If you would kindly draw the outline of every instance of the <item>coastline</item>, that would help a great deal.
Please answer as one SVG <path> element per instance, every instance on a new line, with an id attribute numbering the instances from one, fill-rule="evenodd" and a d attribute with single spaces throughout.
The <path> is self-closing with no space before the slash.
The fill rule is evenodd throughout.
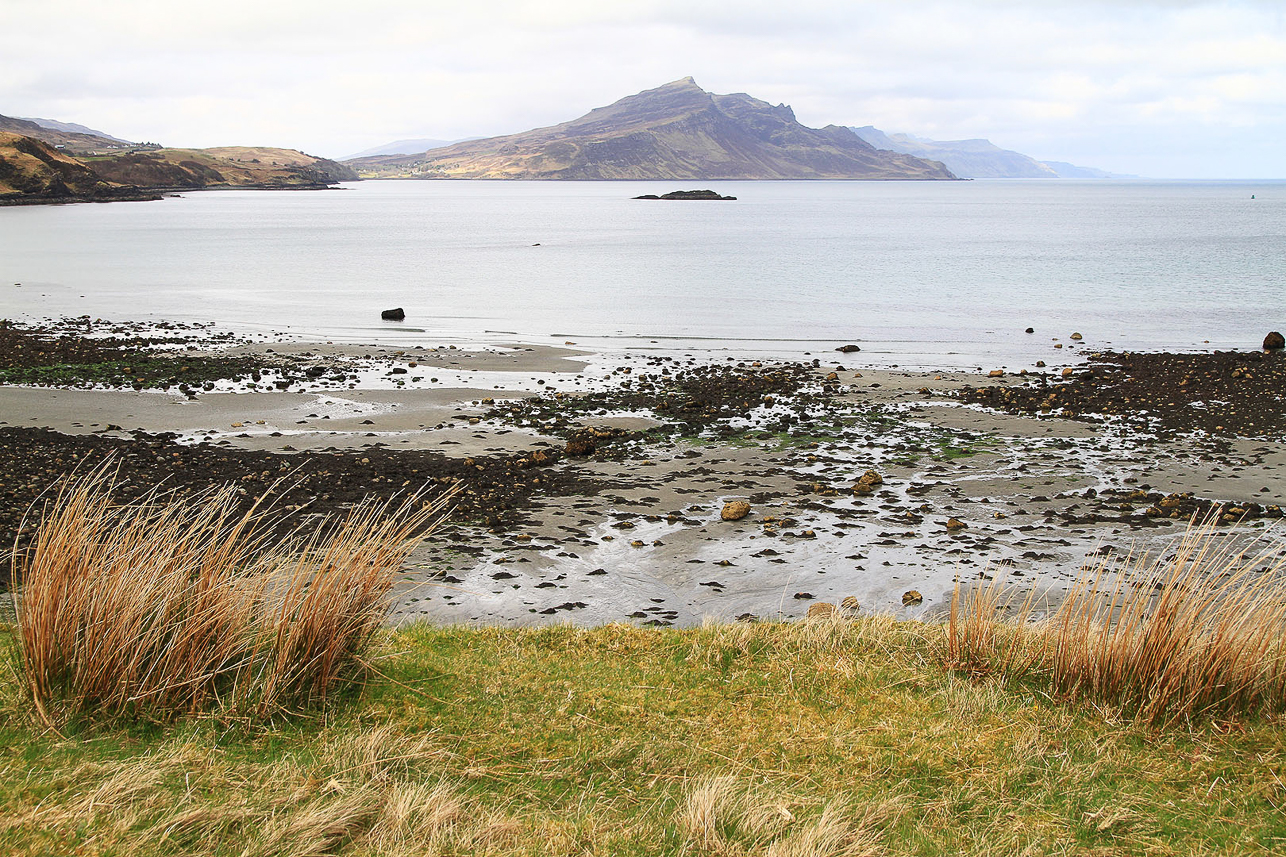
<path id="1" fill-rule="evenodd" d="M 867 368 L 853 362 L 861 354 L 818 354 L 815 364 L 736 360 L 712 353 L 683 359 L 645 353 L 595 354 L 573 346 L 534 346 L 497 342 L 413 349 L 318 343 L 215 343 L 181 352 L 275 365 L 250 381 L 220 383 L 211 391 L 0 386 L 0 410 L 10 470 L 30 467 L 13 502 L 29 503 L 58 471 L 114 453 L 131 468 L 130 479 L 194 485 L 237 478 L 252 491 L 295 468 L 313 480 L 284 500 L 304 515 L 337 507 L 367 492 L 390 494 L 420 487 L 412 480 L 465 478 L 470 493 L 452 525 L 422 545 L 405 567 L 392 620 L 451 624 L 636 623 L 693 626 L 707 619 L 799 617 L 813 604 L 856 599 L 862 611 L 924 617 L 946 609 L 954 585 L 1003 575 L 1057 597 L 1086 564 L 1108 555 L 1164 551 L 1193 511 L 1254 506 L 1257 517 L 1236 526 L 1250 538 L 1268 531 L 1286 489 L 1284 440 L 1151 431 L 1136 422 L 1009 413 L 965 403 L 962 391 L 1025 386 L 1034 376 Z M 752 513 L 738 522 L 719 520 L 723 503 L 748 500 Z M 852 490 L 868 470 L 883 480 L 865 494 Z M 1179 514 L 1151 515 L 1167 497 Z"/>

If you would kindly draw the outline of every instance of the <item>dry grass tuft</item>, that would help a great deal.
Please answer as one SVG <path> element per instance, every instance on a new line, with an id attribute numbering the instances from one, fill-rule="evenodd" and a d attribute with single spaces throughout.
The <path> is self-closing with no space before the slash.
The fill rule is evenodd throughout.
<path id="1" fill-rule="evenodd" d="M 1260 546 L 1255 553 L 1240 547 L 1233 536 L 1215 532 L 1215 521 L 1190 526 L 1170 557 L 1150 563 L 1144 558 L 1117 566 L 1106 560 L 1081 578 L 1043 632 L 1044 664 L 1058 693 L 1117 704 L 1144 721 L 1158 726 L 1192 718 L 1281 712 L 1286 709 L 1286 563 L 1278 545 Z"/>
<path id="2" fill-rule="evenodd" d="M 283 540 L 272 535 L 278 523 L 258 504 L 242 514 L 233 485 L 184 499 L 155 490 L 137 502 L 121 506 L 113 502 L 114 477 L 103 468 L 63 483 L 43 516 L 31 545 L 13 557 L 14 605 L 18 623 L 18 662 L 23 684 L 41 719 L 49 725 L 74 717 L 164 719 L 214 709 L 263 718 L 324 701 L 338 688 L 361 674 L 361 654 L 385 618 L 392 577 L 421 534 L 443 519 L 450 493 L 428 503 L 411 496 L 402 503 L 363 501 L 338 523 L 322 523 L 306 535 Z"/>
<path id="3" fill-rule="evenodd" d="M 1053 615 L 1043 623 L 1029 624 L 1031 596 L 1009 621 L 1001 621 L 1006 592 L 998 583 L 953 595 L 947 634 L 946 665 L 974 676 L 992 674 L 1012 678 L 1044 676 L 1056 694 L 1118 707 L 1128 715 L 1154 726 L 1201 718 L 1286 712 L 1286 561 L 1279 543 L 1248 550 L 1235 534 L 1216 531 L 1213 521 L 1190 525 L 1170 556 L 1151 562 L 1146 557 L 1104 558 L 1082 576 Z"/>
<path id="4" fill-rule="evenodd" d="M 1015 609 L 1016 592 L 997 574 L 988 584 L 962 591 L 958 582 L 953 592 L 947 626 L 947 666 L 975 678 L 987 675 L 1020 675 L 1026 673 L 1040 653 L 1023 629 L 1032 613 L 1035 594 L 1033 589 Z M 1007 615 L 1010 621 L 999 621 Z"/>
<path id="5" fill-rule="evenodd" d="M 758 853 L 770 857 L 873 857 L 884 852 L 876 828 L 887 825 L 902 814 L 901 799 L 894 799 L 855 815 L 842 799 L 826 803 L 819 815 L 810 819 L 798 818 L 803 810 L 800 802 L 774 795 L 765 789 L 749 786 L 730 776 L 700 778 L 692 786 L 677 816 L 678 826 L 687 838 L 685 845 L 704 853 L 726 855 Z"/>

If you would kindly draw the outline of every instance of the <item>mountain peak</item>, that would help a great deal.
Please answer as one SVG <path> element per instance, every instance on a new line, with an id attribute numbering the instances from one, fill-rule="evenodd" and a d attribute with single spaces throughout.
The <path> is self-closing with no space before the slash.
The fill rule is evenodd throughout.
<path id="1" fill-rule="evenodd" d="M 423 177 L 606 180 L 623 179 L 955 179 L 941 163 L 891 152 L 878 151 L 845 128 L 812 129 L 800 124 L 787 104 L 774 105 L 746 94 L 716 95 L 705 91 L 689 76 L 626 97 L 567 122 L 514 135 L 467 142 L 417 155 L 362 158 L 353 163 L 367 177 Z"/>

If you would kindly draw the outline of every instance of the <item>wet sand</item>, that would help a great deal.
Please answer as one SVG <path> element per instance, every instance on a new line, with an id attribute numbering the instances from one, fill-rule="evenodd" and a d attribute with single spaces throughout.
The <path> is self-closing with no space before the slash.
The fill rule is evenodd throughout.
<path id="1" fill-rule="evenodd" d="M 563 456 L 553 467 L 573 472 L 594 490 L 534 494 L 519 526 L 489 527 L 459 522 L 425 542 L 404 568 L 393 619 L 459 623 L 631 622 L 692 625 L 706 619 L 797 617 L 817 602 L 855 598 L 863 610 L 917 616 L 942 611 L 956 582 L 986 581 L 997 574 L 1056 594 L 1102 553 L 1161 552 L 1183 531 L 1184 519 L 1145 515 L 1157 496 L 1181 492 L 1232 503 L 1276 504 L 1286 495 L 1286 445 L 1279 439 L 1153 438 L 1121 424 L 1002 413 L 964 404 L 952 395 L 965 386 L 1020 384 L 1024 378 L 866 368 L 830 358 L 812 371 L 816 385 L 828 388 L 827 408 L 781 429 L 770 406 L 755 409 L 733 435 L 637 435 L 611 455 Z M 358 376 L 286 390 L 207 392 L 195 397 L 151 391 L 0 387 L 2 424 L 102 436 L 175 432 L 180 443 L 288 454 L 324 450 L 432 450 L 458 459 L 562 449 L 568 425 L 614 426 L 636 433 L 661 424 L 666 414 L 639 409 L 563 415 L 558 423 L 525 425 L 504 406 L 542 392 L 552 408 L 581 391 L 627 386 L 658 359 L 651 355 L 588 355 L 570 348 L 504 345 L 404 350 L 299 343 L 271 346 L 274 353 L 327 365 L 361 365 Z M 738 522 L 721 521 L 720 509 L 730 499 L 748 499 L 752 513 Z M 870 469 L 884 480 L 865 496 L 851 487 Z M 1238 527 L 1251 535 L 1273 531 L 1273 521 L 1261 518 Z"/>

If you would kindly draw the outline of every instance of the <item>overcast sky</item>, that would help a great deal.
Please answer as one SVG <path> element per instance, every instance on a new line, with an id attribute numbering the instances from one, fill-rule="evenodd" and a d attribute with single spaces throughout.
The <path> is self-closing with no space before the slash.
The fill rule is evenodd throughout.
<path id="1" fill-rule="evenodd" d="M 867 125 L 939 139 L 981 137 L 1036 157 L 1155 177 L 1286 177 L 1286 0 L 1079 0 L 773 0 L 629 2 L 625 0 L 363 0 L 223 0 L 214 4 L 184 4 L 169 0 L 0 0 L 0 113 L 78 122 L 127 139 L 177 146 L 280 145 L 334 158 L 401 138 L 491 136 L 564 121 L 629 94 L 689 75 L 710 92 L 745 92 L 774 103 L 788 102 L 805 125 Z"/>

